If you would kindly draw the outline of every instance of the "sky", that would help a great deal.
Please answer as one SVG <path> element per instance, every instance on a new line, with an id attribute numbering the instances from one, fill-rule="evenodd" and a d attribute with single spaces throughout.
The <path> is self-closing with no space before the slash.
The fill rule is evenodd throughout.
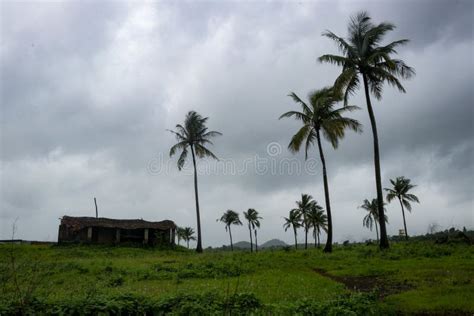
<path id="1" fill-rule="evenodd" d="M 397 55 L 416 70 L 416 77 L 403 82 L 406 94 L 385 85 L 382 100 L 372 99 L 378 126 L 383 187 L 390 186 L 389 179 L 404 175 L 417 185 L 413 190 L 420 200 L 407 215 L 408 234 L 425 234 L 432 223 L 440 228 L 474 228 L 473 186 L 474 182 L 474 106 L 473 2 L 468 0 L 417 1 L 132 1 L 34 1 L 0 1 L 0 239 L 12 238 L 12 224 L 16 223 L 16 239 L 56 241 L 61 216 L 95 216 L 93 197 L 97 198 L 100 216 L 114 218 L 141 218 L 152 221 L 171 219 L 181 226 L 196 227 L 193 175 L 190 163 L 178 172 L 175 157 L 169 159 L 169 148 L 177 141 L 167 130 L 182 122 L 187 112 L 193 110 L 208 118 L 208 128 L 222 132 L 210 148 L 221 160 L 217 162 L 204 159 L 197 163 L 204 247 L 230 243 L 223 224 L 216 221 L 228 208 L 242 213 L 249 208 L 256 208 L 263 218 L 259 236 L 260 243 L 276 237 L 291 244 L 294 235 L 283 230 L 283 219 L 303 193 L 309 193 L 323 206 L 324 200 L 321 166 L 316 148 L 311 149 L 306 162 L 303 153 L 293 154 L 286 150 L 291 137 L 297 131 L 298 121 L 277 119 L 281 114 L 298 107 L 287 95 L 291 90 L 304 99 L 312 91 L 332 84 L 340 71 L 339 67 L 317 63 L 317 56 L 338 52 L 335 44 L 321 35 L 327 29 L 345 37 L 350 16 L 362 10 L 368 11 L 375 23 L 390 21 L 398 27 L 385 38 L 385 43 L 402 38 L 410 39 L 409 44 L 399 49 Z M 362 226 L 363 210 L 357 208 L 364 200 L 375 198 L 372 137 L 363 91 L 359 91 L 349 102 L 362 108 L 351 115 L 365 126 L 362 134 L 348 133 L 336 151 L 324 141 L 332 206 L 335 241 L 375 239 L 375 233 Z M 396 234 L 403 226 L 400 205 L 394 202 L 387 205 L 388 234 Z M 235 241 L 248 240 L 248 229 L 244 226 L 232 228 Z"/>

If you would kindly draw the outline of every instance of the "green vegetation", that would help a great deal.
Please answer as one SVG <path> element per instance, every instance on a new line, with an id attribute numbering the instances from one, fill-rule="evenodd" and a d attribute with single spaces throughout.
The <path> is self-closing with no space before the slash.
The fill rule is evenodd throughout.
<path id="1" fill-rule="evenodd" d="M 91 246 L 58 246 L 0 245 L 0 315 L 12 313 L 22 308 L 50 313 L 103 312 L 141 313 L 145 312 L 185 314 L 193 313 L 276 314 L 348 314 L 352 311 L 359 315 L 452 311 L 458 314 L 474 312 L 474 248 L 461 242 L 436 244 L 432 241 L 394 243 L 391 250 L 380 252 L 375 245 L 363 245 L 335 246 L 332 254 L 325 254 L 316 249 L 298 250 L 287 249 L 262 251 L 252 254 L 247 251 L 225 252 L 208 252 L 198 255 L 181 247 L 174 250 Z M 351 289 L 362 289 L 361 294 Z"/>

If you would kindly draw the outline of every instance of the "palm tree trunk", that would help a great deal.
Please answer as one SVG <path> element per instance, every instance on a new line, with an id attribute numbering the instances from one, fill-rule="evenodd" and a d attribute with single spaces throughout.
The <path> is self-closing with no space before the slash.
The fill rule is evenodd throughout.
<path id="1" fill-rule="evenodd" d="M 295 249 L 297 249 L 297 234 L 296 227 L 293 227 L 294 231 L 295 246 Z"/>
<path id="2" fill-rule="evenodd" d="M 318 248 L 320 248 L 320 231 L 318 227 L 317 237 L 318 235 Z"/>
<path id="3" fill-rule="evenodd" d="M 408 240 L 407 228 L 406 223 L 405 217 L 404 208 L 403 204 L 400 198 L 399 197 L 399 201 L 402 209 L 403 220 L 404 224 L 405 235 L 405 239 Z"/>
<path id="4" fill-rule="evenodd" d="M 332 217 L 331 212 L 329 192 L 327 175 L 324 155 L 321 143 L 319 130 L 317 130 L 317 139 L 320 156 L 321 161 L 323 170 L 323 176 L 325 196 L 325 201 L 327 214 L 328 224 L 327 241 L 325 247 L 323 251 L 328 253 L 332 252 Z"/>
<path id="5" fill-rule="evenodd" d="M 376 234 L 377 238 L 377 242 L 379 242 L 379 235 L 378 230 L 377 221 L 375 221 Z"/>
<path id="6" fill-rule="evenodd" d="M 202 247 L 201 230 L 200 215 L 199 204 L 198 191 L 197 172 L 195 155 L 194 148 L 195 147 L 191 146 L 192 158 L 193 158 L 194 174 L 194 180 L 195 198 L 196 206 L 197 226 L 197 245 L 196 250 L 198 253 L 202 253 Z"/>
<path id="7" fill-rule="evenodd" d="M 187 247 L 189 250 L 189 240 L 187 240 Z"/>
<path id="8" fill-rule="evenodd" d="M 248 226 L 250 235 L 250 247 L 251 245 L 250 249 L 250 252 L 253 252 L 253 247 L 252 234 L 250 222 L 249 222 Z"/>
<path id="9" fill-rule="evenodd" d="M 308 229 L 307 224 L 305 224 L 305 249 L 307 249 L 308 231 Z M 306 222 L 306 220 L 304 221 Z"/>
<path id="10" fill-rule="evenodd" d="M 233 244 L 231 230 L 230 224 L 228 227 L 229 229 L 230 241 L 231 247 L 231 251 L 233 251 Z"/>
<path id="11" fill-rule="evenodd" d="M 255 252 L 258 252 L 258 248 L 257 237 L 257 231 L 255 228 L 254 232 L 255 236 Z"/>
<path id="12" fill-rule="evenodd" d="M 317 246 L 317 234 L 315 226 L 314 226 L 313 230 L 314 244 L 314 248 L 318 247 Z"/>
<path id="13" fill-rule="evenodd" d="M 372 107 L 368 87 L 368 83 L 365 74 L 362 74 L 364 83 L 365 96 L 371 124 L 373 136 L 374 155 L 375 175 L 376 180 L 377 202 L 379 216 L 380 232 L 380 248 L 385 249 L 389 248 L 389 244 L 387 236 L 386 227 L 385 223 L 383 195 L 381 178 L 380 159 L 377 130 L 375 116 Z"/>

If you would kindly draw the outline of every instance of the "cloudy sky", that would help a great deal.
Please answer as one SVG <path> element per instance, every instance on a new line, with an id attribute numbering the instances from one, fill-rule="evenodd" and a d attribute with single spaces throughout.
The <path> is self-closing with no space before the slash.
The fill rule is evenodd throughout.
<path id="1" fill-rule="evenodd" d="M 474 226 L 473 184 L 474 116 L 473 2 L 469 1 L 256 1 L 234 2 L 211 1 L 127 2 L 109 1 L 29 2 L 1 1 L 0 6 L 0 84 L 0 160 L 0 239 L 11 238 L 11 225 L 17 219 L 17 238 L 55 241 L 61 215 L 94 216 L 93 196 L 98 198 L 100 216 L 117 218 L 172 219 L 178 224 L 195 227 L 193 180 L 189 166 L 180 173 L 176 167 L 176 158 L 168 159 L 168 151 L 175 140 L 167 130 L 182 122 L 190 109 L 209 117 L 209 128 L 223 132 L 211 149 L 222 160 L 217 163 L 203 160 L 198 163 L 204 246 L 219 246 L 229 241 L 223 225 L 215 221 L 227 208 L 241 212 L 251 207 L 257 209 L 263 217 L 260 242 L 276 237 L 291 243 L 292 235 L 282 229 L 283 219 L 302 193 L 310 193 L 324 206 L 322 179 L 316 150 L 310 152 L 311 159 L 305 163 L 303 154 L 292 155 L 285 149 L 298 124 L 292 120 L 278 121 L 279 114 L 297 107 L 287 95 L 291 90 L 304 98 L 309 91 L 332 84 L 340 69 L 317 63 L 316 58 L 325 53 L 337 53 L 335 45 L 320 35 L 326 28 L 345 36 L 348 18 L 358 10 L 368 10 L 375 22 L 390 21 L 399 26 L 386 40 L 409 38 L 412 42 L 399 50 L 399 56 L 416 69 L 416 77 L 404 83 L 408 93 L 402 94 L 386 86 L 383 99 L 373 102 L 378 122 L 382 161 L 383 186 L 389 186 L 389 178 L 404 175 L 418 185 L 414 191 L 421 201 L 407 217 L 408 232 L 412 234 L 426 233 L 429 224 L 436 223 L 442 228 Z M 366 127 L 363 134 L 348 134 L 336 152 L 325 142 L 332 203 L 335 240 L 374 238 L 376 234 L 362 227 L 363 210 L 357 209 L 364 199 L 375 197 L 370 126 L 364 100 L 360 91 L 350 102 L 363 108 L 353 115 Z M 396 234 L 403 224 L 399 204 L 388 204 L 389 234 Z M 243 227 L 236 227 L 234 240 L 246 240 L 249 232 Z"/>

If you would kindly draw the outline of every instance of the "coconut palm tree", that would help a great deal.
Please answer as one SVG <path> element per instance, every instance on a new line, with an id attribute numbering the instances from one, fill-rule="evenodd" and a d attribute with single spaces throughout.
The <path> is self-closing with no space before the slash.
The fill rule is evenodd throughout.
<path id="1" fill-rule="evenodd" d="M 182 239 L 187 242 L 187 247 L 189 250 L 189 241 L 192 240 L 196 240 L 196 238 L 194 235 L 194 229 L 190 227 L 186 227 L 182 229 Z"/>
<path id="2" fill-rule="evenodd" d="M 180 245 L 180 241 L 183 240 L 184 240 L 183 235 L 184 228 L 180 227 L 179 226 L 176 230 L 177 242 L 178 246 Z"/>
<path id="3" fill-rule="evenodd" d="M 225 225 L 225 229 L 229 232 L 231 248 L 232 252 L 233 250 L 233 243 L 231 229 L 231 225 L 242 225 L 242 223 L 239 218 L 239 214 L 236 212 L 232 210 L 227 210 L 222 216 L 221 218 L 216 221 L 222 221 Z"/>
<path id="4" fill-rule="evenodd" d="M 259 216 L 258 212 L 254 209 L 248 209 L 248 211 L 247 212 L 243 212 L 245 218 L 248 222 L 249 233 L 250 235 L 250 240 L 251 248 L 250 246 L 251 253 L 253 250 L 252 230 L 254 231 L 255 235 L 255 250 L 257 253 L 257 228 L 261 227 L 260 226 L 260 221 L 258 220 L 263 218 Z"/>
<path id="5" fill-rule="evenodd" d="M 291 227 L 293 228 L 295 243 L 295 249 L 297 249 L 297 229 L 302 226 L 301 219 L 301 213 L 296 209 L 290 210 L 289 217 L 284 217 L 285 222 L 283 226 L 285 230 L 285 232 Z"/>
<path id="6" fill-rule="evenodd" d="M 201 158 L 210 157 L 217 160 L 218 159 L 210 150 L 206 148 L 206 145 L 213 144 L 210 140 L 210 138 L 221 135 L 221 133 L 216 131 L 208 131 L 206 125 L 208 118 L 204 118 L 194 111 L 189 111 L 185 117 L 184 126 L 180 124 L 176 125 L 176 131 L 169 131 L 174 134 L 178 142 L 170 148 L 170 158 L 180 150 L 182 150 L 177 162 L 178 168 L 180 171 L 182 169 L 188 156 L 189 150 L 191 152 L 194 170 L 194 183 L 197 225 L 197 244 L 196 251 L 201 254 L 202 250 L 202 241 L 200 215 L 198 192 L 198 188 L 196 164 L 196 157 Z"/>
<path id="7" fill-rule="evenodd" d="M 298 131 L 292 138 L 288 147 L 291 152 L 297 153 L 304 144 L 305 152 L 305 157 L 307 160 L 309 147 L 317 141 L 322 166 L 326 208 L 328 223 L 328 236 L 324 252 L 332 252 L 332 241 L 333 229 L 328 180 L 325 159 L 321 142 L 321 136 L 329 141 L 334 148 L 338 148 L 339 140 L 343 138 L 347 128 L 357 132 L 361 131 L 361 124 L 356 120 L 343 116 L 344 113 L 360 109 L 355 106 L 347 106 L 335 109 L 334 107 L 337 102 L 342 101 L 342 94 L 331 88 L 325 88 L 311 93 L 309 97 L 310 101 L 309 105 L 306 103 L 294 93 L 290 93 L 290 97 L 302 107 L 302 111 L 290 111 L 280 116 L 280 119 L 286 117 L 293 117 L 302 122 L 303 126 Z"/>
<path id="8" fill-rule="evenodd" d="M 358 207 L 367 211 L 368 212 L 364 218 L 363 219 L 363 226 L 368 228 L 372 231 L 373 226 L 375 226 L 377 239 L 377 242 L 379 242 L 379 236 L 378 227 L 379 223 L 378 206 L 377 199 L 372 199 L 372 201 L 365 199 L 363 204 Z M 384 214 L 385 222 L 388 223 L 388 218 L 386 214 Z"/>
<path id="9" fill-rule="evenodd" d="M 307 242 L 308 232 L 311 225 L 311 224 L 308 219 L 308 215 L 310 212 L 313 206 L 314 201 L 313 200 L 312 196 L 308 194 L 303 194 L 301 195 L 301 199 L 300 201 L 296 201 L 297 207 L 295 210 L 301 214 L 303 218 L 302 220 L 302 224 L 304 228 L 305 232 L 305 249 L 307 249 Z"/>
<path id="10" fill-rule="evenodd" d="M 308 214 L 308 220 L 310 224 L 311 227 L 313 227 L 313 235 L 315 242 L 314 246 L 319 248 L 320 246 L 320 236 L 321 230 L 323 230 L 327 233 L 327 217 L 324 213 L 324 211 L 322 207 L 315 201 L 314 202 L 309 213 Z"/>
<path id="11" fill-rule="evenodd" d="M 388 202 L 390 202 L 396 198 L 399 200 L 402 211 L 404 226 L 405 234 L 405 238 L 408 239 L 407 229 L 405 217 L 404 208 L 405 206 L 411 213 L 412 207 L 410 202 L 414 202 L 419 203 L 419 199 L 416 195 L 408 193 L 408 192 L 417 185 L 410 184 L 411 180 L 402 176 L 403 177 L 398 177 L 394 180 L 390 179 L 391 185 L 392 183 L 392 188 L 384 188 L 388 192 L 386 197 Z"/>
<path id="12" fill-rule="evenodd" d="M 402 60 L 391 58 L 397 53 L 395 47 L 409 43 L 407 39 L 398 40 L 384 46 L 381 45 L 381 41 L 387 33 L 395 28 L 393 24 L 384 22 L 376 25 L 372 23 L 369 15 L 365 12 L 361 12 L 351 18 L 348 30 L 349 34 L 347 39 L 338 36 L 330 31 L 326 31 L 323 35 L 335 41 L 342 55 L 333 55 L 329 54 L 319 57 L 319 61 L 335 64 L 342 67 L 342 72 L 335 81 L 335 88 L 344 92 L 345 105 L 350 97 L 360 86 L 362 78 L 368 112 L 372 128 L 374 152 L 374 162 L 376 186 L 381 238 L 380 239 L 380 248 L 384 249 L 389 247 L 384 219 L 383 204 L 383 196 L 380 165 L 380 157 L 376 121 L 370 97 L 371 92 L 379 101 L 382 97 L 383 84 L 388 83 L 404 93 L 406 91 L 398 79 L 407 79 L 415 74 L 414 70 L 405 64 Z"/>

